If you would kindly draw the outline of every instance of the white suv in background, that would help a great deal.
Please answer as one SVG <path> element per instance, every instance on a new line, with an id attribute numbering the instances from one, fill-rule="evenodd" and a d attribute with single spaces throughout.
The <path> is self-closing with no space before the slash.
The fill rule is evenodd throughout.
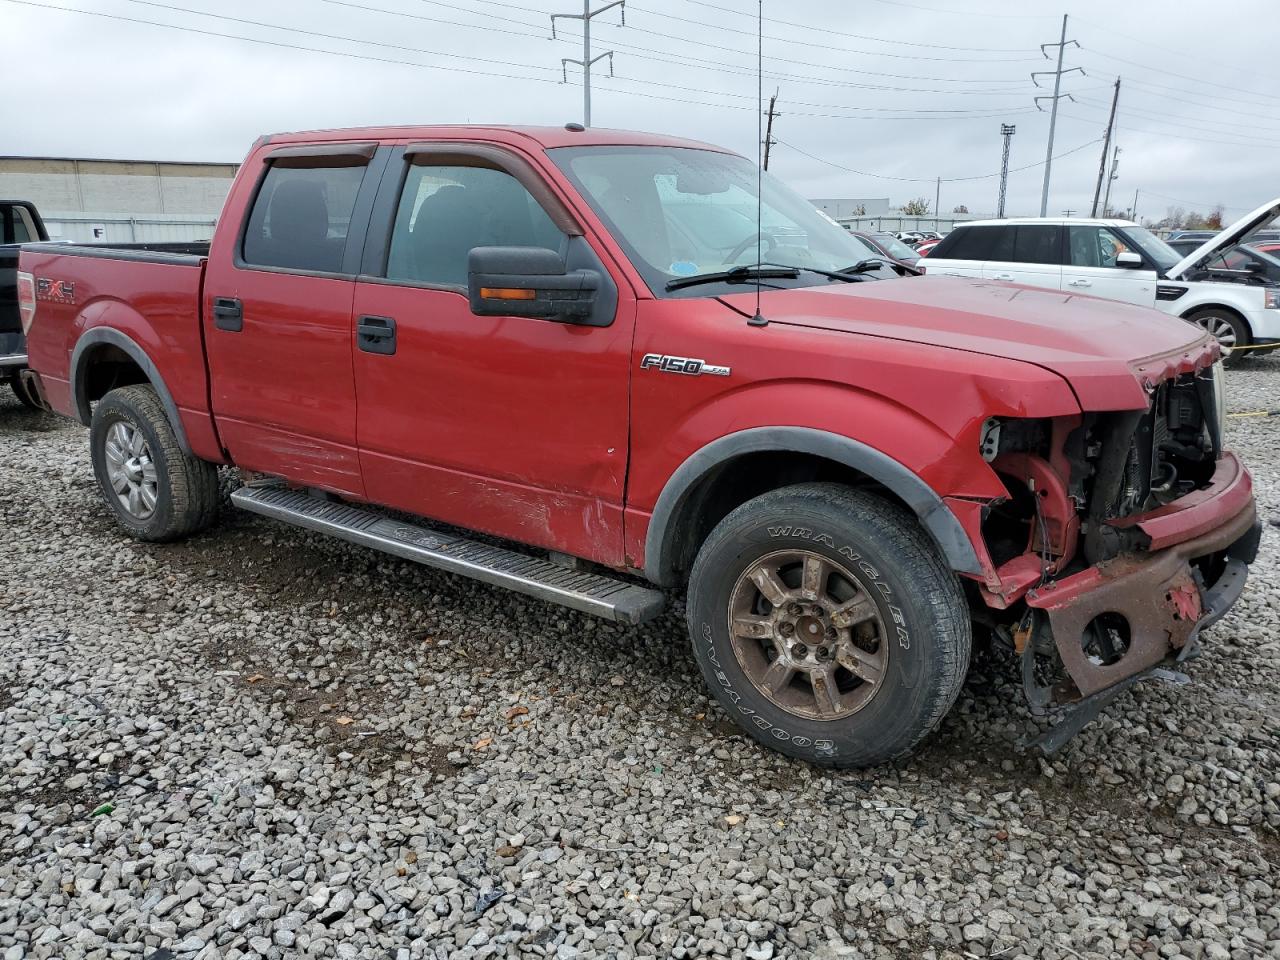
<path id="1" fill-rule="evenodd" d="M 1218 339 L 1229 360 L 1237 361 L 1251 351 L 1231 352 L 1233 348 L 1280 345 L 1280 287 L 1270 282 L 1264 271 L 1213 268 L 1212 263 L 1223 263 L 1216 255 L 1232 248 L 1280 214 L 1280 198 L 1238 221 L 1184 257 L 1140 225 L 1125 220 L 1027 218 L 960 223 L 918 266 L 930 274 L 964 276 L 1019 283 L 1151 306 L 1204 327 Z"/>

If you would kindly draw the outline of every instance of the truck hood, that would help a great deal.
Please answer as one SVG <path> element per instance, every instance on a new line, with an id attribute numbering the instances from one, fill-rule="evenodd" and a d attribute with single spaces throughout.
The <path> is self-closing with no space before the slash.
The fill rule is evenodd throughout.
<path id="1" fill-rule="evenodd" d="M 918 278 L 820 286 L 762 293 L 760 310 L 768 322 L 888 338 L 1026 362 L 1054 372 L 1067 381 L 1085 410 L 1138 409 L 1148 404 L 1143 381 L 1156 382 L 1176 373 L 1209 366 L 1218 356 L 1213 339 L 1191 324 L 1145 307 L 1014 284 L 927 275 Z M 753 292 L 720 297 L 722 301 L 749 318 L 756 308 Z"/>
<path id="2" fill-rule="evenodd" d="M 1216 254 L 1224 251 L 1238 244 L 1248 235 L 1280 216 L 1280 197 L 1265 204 L 1226 228 L 1181 260 L 1168 271 L 1168 278 L 1174 280 L 1185 280 L 1185 275 Z"/>

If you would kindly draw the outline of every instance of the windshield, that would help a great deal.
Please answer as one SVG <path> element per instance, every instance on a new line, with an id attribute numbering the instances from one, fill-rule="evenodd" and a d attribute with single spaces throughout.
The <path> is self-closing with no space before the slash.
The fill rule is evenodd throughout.
<path id="1" fill-rule="evenodd" d="M 704 296 L 721 292 L 713 285 L 666 290 L 666 285 L 675 279 L 725 271 L 757 263 L 757 166 L 740 156 L 693 148 L 634 146 L 553 148 L 547 152 L 607 225 L 657 296 Z M 805 200 L 765 172 L 760 213 L 760 260 L 770 263 L 829 271 L 842 271 L 876 254 Z M 769 278 L 769 286 L 795 287 L 831 283 L 831 279 L 803 272 L 796 278 Z M 883 276 L 897 277 L 886 268 Z"/>
<path id="2" fill-rule="evenodd" d="M 1157 267 L 1159 271 L 1164 272 L 1170 269 L 1182 260 L 1185 255 L 1179 253 L 1162 240 L 1143 227 L 1124 227 L 1124 232 Z"/>

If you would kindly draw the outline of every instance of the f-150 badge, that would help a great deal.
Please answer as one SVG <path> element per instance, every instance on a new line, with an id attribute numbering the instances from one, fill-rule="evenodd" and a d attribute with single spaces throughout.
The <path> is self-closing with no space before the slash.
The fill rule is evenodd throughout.
<path id="1" fill-rule="evenodd" d="M 650 353 L 643 357 L 641 363 L 642 369 L 656 369 L 662 372 L 675 373 L 691 376 L 707 375 L 726 376 L 731 375 L 731 367 L 709 364 L 700 359 Z"/>

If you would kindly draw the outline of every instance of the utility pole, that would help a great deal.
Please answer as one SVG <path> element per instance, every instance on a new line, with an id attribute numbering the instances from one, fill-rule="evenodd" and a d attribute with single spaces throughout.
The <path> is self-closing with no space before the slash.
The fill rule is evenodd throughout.
<path id="1" fill-rule="evenodd" d="M 1044 99 L 1051 99 L 1052 103 L 1040 211 L 1041 218 L 1047 215 L 1048 199 L 1056 121 L 1059 100 L 1064 96 L 1074 102 L 1074 98 L 1069 94 L 1061 94 L 1060 89 L 1063 73 L 1080 72 L 1083 76 L 1084 72 L 1081 68 L 1074 67 L 1064 71 L 1063 63 L 1066 46 L 1071 44 L 1080 45 L 1075 41 L 1066 39 L 1068 17 L 1064 13 L 1060 42 L 1041 45 L 1042 55 L 1049 59 L 1046 47 L 1058 47 L 1056 70 L 1052 72 L 1054 78 L 1053 97 L 1035 97 L 1036 109 L 1043 109 L 1039 102 Z M 1033 83 L 1039 86 L 1037 77 L 1041 75 L 1049 75 L 1050 71 L 1032 72 Z"/>
<path id="2" fill-rule="evenodd" d="M 1005 217 L 1006 192 L 1009 160 L 1010 154 L 1011 137 L 1016 133 L 1016 125 L 1001 124 L 1001 135 L 1003 139 L 1003 146 L 1001 170 L 998 201 L 997 218 Z"/>
<path id="3" fill-rule="evenodd" d="M 1072 218 L 1076 212 L 1074 209 L 1067 209 L 1062 211 L 1062 215 L 1066 218 Z"/>
<path id="4" fill-rule="evenodd" d="M 1115 84 L 1109 119 L 1104 137 L 1104 143 L 1101 154 L 1099 171 L 1093 200 L 1091 216 L 1096 217 L 1112 138 L 1121 84 L 1121 79 L 1117 77 Z M 1106 207 L 1104 203 L 1104 217 L 1106 214 Z"/>
<path id="5" fill-rule="evenodd" d="M 935 216 L 935 228 L 940 227 L 940 189 L 941 179 L 939 176 L 936 181 L 935 200 L 934 210 Z"/>
<path id="6" fill-rule="evenodd" d="M 1137 210 L 1139 190 L 1135 189 L 1133 205 L 1131 209 L 1129 219 L 1137 223 Z"/>
<path id="7" fill-rule="evenodd" d="M 567 65 L 571 63 L 582 67 L 584 75 L 584 127 L 591 127 L 591 67 L 597 62 L 607 57 L 610 65 L 610 77 L 613 73 L 612 49 L 592 58 L 591 53 L 590 23 L 593 18 L 615 7 L 621 7 L 622 26 L 625 26 L 625 0 L 614 0 L 594 10 L 590 10 L 590 0 L 583 0 L 583 12 L 579 14 L 551 14 L 552 38 L 556 39 L 556 19 L 578 19 L 582 21 L 583 29 L 583 56 L 581 60 L 572 58 L 562 58 L 562 73 L 567 83 Z"/>
<path id="8" fill-rule="evenodd" d="M 773 139 L 771 134 L 774 117 L 782 115 L 775 112 L 775 106 L 779 91 L 775 90 L 775 93 L 770 98 L 767 116 L 767 124 L 763 147 L 763 169 L 768 170 L 769 166 L 770 152 L 770 148 L 776 141 Z"/>
<path id="9" fill-rule="evenodd" d="M 1109 175 L 1107 179 L 1103 205 L 1104 215 L 1109 206 L 1109 198 L 1112 184 L 1118 177 L 1118 155 L 1122 151 L 1118 144 L 1113 147 L 1112 154 L 1112 160 Z"/>

